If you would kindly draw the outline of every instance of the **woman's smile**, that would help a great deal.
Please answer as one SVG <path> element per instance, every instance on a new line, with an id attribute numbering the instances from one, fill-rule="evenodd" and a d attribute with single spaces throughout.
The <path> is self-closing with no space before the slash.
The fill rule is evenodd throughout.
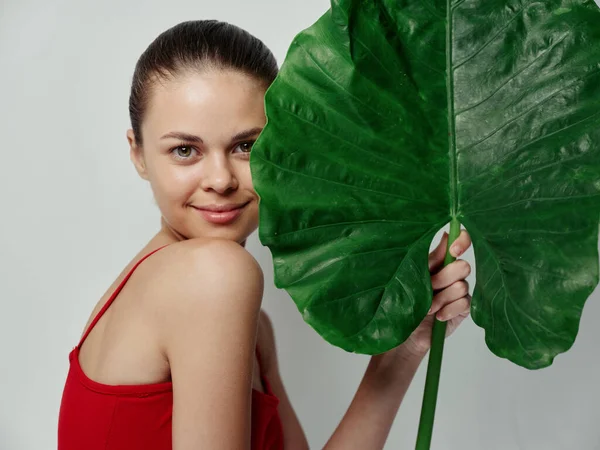
<path id="1" fill-rule="evenodd" d="M 250 201 L 238 206 L 234 205 L 212 205 L 205 207 L 200 207 L 192 206 L 192 208 L 199 212 L 205 220 L 211 223 L 223 225 L 231 222 L 241 215 L 245 207 Z"/>

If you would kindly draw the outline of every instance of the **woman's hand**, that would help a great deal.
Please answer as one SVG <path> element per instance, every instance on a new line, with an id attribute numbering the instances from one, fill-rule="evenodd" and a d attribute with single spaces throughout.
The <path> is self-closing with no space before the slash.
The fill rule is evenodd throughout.
<path id="1" fill-rule="evenodd" d="M 469 315 L 471 300 L 469 293 L 469 285 L 465 280 L 472 270 L 468 262 L 458 259 L 447 266 L 443 267 L 449 235 L 445 232 L 439 244 L 429 255 L 429 268 L 434 296 L 431 309 L 428 315 L 411 335 L 400 347 L 414 355 L 423 355 L 429 350 L 431 341 L 432 327 L 435 319 L 447 322 L 446 336 L 452 334 L 464 319 Z M 457 257 L 464 253 L 471 245 L 471 239 L 466 230 L 462 230 L 459 236 L 451 246 L 450 253 L 453 257 Z"/>

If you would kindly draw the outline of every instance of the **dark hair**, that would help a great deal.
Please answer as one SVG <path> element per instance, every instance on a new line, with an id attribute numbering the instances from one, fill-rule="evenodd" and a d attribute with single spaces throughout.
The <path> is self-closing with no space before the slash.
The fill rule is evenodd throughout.
<path id="1" fill-rule="evenodd" d="M 136 65 L 133 77 L 129 102 L 130 119 L 136 142 L 142 145 L 141 124 L 148 105 L 149 96 L 153 83 L 161 79 L 166 80 L 171 79 L 183 70 L 230 69 L 236 70 L 254 77 L 268 87 L 277 76 L 278 68 L 275 57 L 262 41 L 237 26 L 214 20 L 198 20 L 180 23 L 160 34 L 141 55 Z"/>

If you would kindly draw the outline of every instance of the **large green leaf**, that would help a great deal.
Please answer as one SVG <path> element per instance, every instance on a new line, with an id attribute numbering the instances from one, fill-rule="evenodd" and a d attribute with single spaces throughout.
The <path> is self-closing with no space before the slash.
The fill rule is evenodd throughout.
<path id="1" fill-rule="evenodd" d="M 593 1 L 459 0 L 451 3 L 434 0 L 333 0 L 331 9 L 319 21 L 294 39 L 280 74 L 265 96 L 268 123 L 250 157 L 253 181 L 260 198 L 259 239 L 272 251 L 276 286 L 287 289 L 306 321 L 329 342 L 350 351 L 371 354 L 383 352 L 403 342 L 427 314 L 432 296 L 427 256 L 434 234 L 455 216 L 472 236 L 477 270 L 472 307 L 473 320 L 486 331 L 486 343 L 494 353 L 527 368 L 543 368 L 574 343 L 584 302 L 599 282 L 598 229 L 600 214 L 600 11 Z"/>

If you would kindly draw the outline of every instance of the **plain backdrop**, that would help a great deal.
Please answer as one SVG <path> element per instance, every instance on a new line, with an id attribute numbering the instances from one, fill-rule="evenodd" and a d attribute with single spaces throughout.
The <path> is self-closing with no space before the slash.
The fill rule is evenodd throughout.
<path id="1" fill-rule="evenodd" d="M 68 354 L 77 341 L 94 304 L 126 264 L 158 229 L 160 219 L 147 184 L 138 178 L 129 160 L 125 132 L 129 125 L 127 106 L 130 80 L 136 60 L 152 39 L 164 30 L 184 20 L 216 18 L 239 25 L 265 41 L 282 64 L 287 48 L 296 33 L 312 24 L 329 6 L 326 0 L 194 1 L 0 0 L 0 450 L 44 450 L 56 448 L 57 415 L 68 364 Z M 447 341 L 432 450 L 600 450 L 600 355 L 596 344 L 600 341 L 600 291 L 596 290 L 586 305 L 577 342 L 569 352 L 558 357 L 551 368 L 531 372 L 493 355 L 485 346 L 483 332 L 469 320 Z M 266 279 L 264 306 L 274 322 L 283 379 L 313 449 L 322 448 L 352 399 L 368 361 L 368 356 L 351 354 L 325 343 L 301 318 L 287 292 L 274 288 L 270 253 L 253 234 L 247 247 L 263 266 Z M 414 449 L 426 367 L 423 363 L 396 418 L 386 449 Z M 473 291 L 476 269 L 471 250 L 464 256 L 475 268 L 469 279 Z"/>

